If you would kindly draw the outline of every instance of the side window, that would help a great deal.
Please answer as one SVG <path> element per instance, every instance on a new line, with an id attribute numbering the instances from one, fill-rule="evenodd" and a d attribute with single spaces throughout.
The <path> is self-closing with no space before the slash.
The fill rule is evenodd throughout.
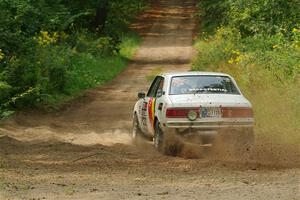
<path id="1" fill-rule="evenodd" d="M 157 76 L 153 82 L 147 94 L 148 97 L 156 97 L 156 96 L 158 89 L 163 87 L 163 78 L 158 76 Z"/>
<path id="2" fill-rule="evenodd" d="M 155 93 L 157 97 L 158 93 L 158 90 L 161 90 L 160 94 L 161 93 L 164 92 L 162 90 L 163 90 L 164 82 L 164 78 L 163 77 L 159 77 L 161 78 L 159 84 L 159 85 Z M 162 94 L 159 95 L 161 96 Z"/>

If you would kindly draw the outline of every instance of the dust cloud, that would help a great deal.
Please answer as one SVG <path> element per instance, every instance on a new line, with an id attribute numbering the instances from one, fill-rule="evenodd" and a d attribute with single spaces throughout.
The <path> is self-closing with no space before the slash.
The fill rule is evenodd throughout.
<path id="1" fill-rule="evenodd" d="M 293 144 L 289 144 L 277 143 L 273 142 L 270 138 L 266 137 L 262 137 L 256 132 L 254 144 L 251 149 L 247 150 L 242 148 L 244 146 L 240 145 L 241 148 L 236 148 L 234 147 L 242 141 L 238 140 L 241 138 L 230 139 L 230 143 L 224 140 L 216 138 L 211 145 L 204 145 L 187 141 L 183 138 L 179 136 L 174 136 L 168 137 L 168 141 L 164 143 L 164 147 L 163 151 L 166 155 L 185 158 L 186 159 L 197 159 L 209 161 L 225 162 L 229 162 L 234 163 L 238 165 L 264 166 L 268 167 L 281 168 L 300 167 L 300 147 L 297 143 Z M 222 132 L 228 135 L 228 137 L 232 137 L 231 132 Z"/>

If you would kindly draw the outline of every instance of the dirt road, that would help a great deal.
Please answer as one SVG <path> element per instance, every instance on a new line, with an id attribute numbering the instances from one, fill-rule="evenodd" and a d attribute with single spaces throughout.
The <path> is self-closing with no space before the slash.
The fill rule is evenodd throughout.
<path id="1" fill-rule="evenodd" d="M 51 113 L 43 113 L 35 111 L 21 113 L 3 124 L 0 128 L 0 171 L 0 199 L 135 199 L 289 199 L 300 199 L 300 168 L 287 168 L 275 169 L 255 164 L 250 165 L 208 158 L 196 159 L 186 159 L 178 157 L 169 157 L 161 155 L 154 150 L 149 142 L 138 147 L 131 145 L 130 131 L 131 127 L 131 113 L 136 97 L 137 91 L 147 89 L 148 83 L 146 78 L 159 68 L 165 71 L 185 71 L 190 69 L 190 62 L 195 52 L 192 47 L 192 40 L 196 23 L 192 16 L 195 9 L 195 0 L 160 0 L 155 3 L 152 9 L 143 14 L 132 27 L 141 33 L 144 39 L 135 57 L 126 70 L 114 80 L 103 87 L 89 91 L 81 98 L 72 103 L 59 112 Z"/>

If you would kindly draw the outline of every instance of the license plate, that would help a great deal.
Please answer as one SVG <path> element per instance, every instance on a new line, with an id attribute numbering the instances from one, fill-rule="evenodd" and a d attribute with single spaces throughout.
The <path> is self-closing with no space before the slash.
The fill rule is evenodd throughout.
<path id="1" fill-rule="evenodd" d="M 218 107 L 202 107 L 200 108 L 201 118 L 217 118 L 221 117 L 221 109 Z"/>

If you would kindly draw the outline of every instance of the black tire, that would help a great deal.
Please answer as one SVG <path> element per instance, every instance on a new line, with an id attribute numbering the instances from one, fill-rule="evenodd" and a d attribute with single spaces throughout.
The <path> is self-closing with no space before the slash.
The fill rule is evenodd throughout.
<path id="1" fill-rule="evenodd" d="M 154 140 L 154 147 L 160 152 L 166 155 L 175 156 L 179 155 L 181 152 L 183 146 L 176 135 L 174 134 L 172 134 L 164 133 L 160 127 L 160 124 L 158 120 L 157 120 L 155 124 L 155 132 L 153 142 Z"/>
<path id="2" fill-rule="evenodd" d="M 162 153 L 164 153 L 163 148 L 164 150 L 164 136 L 163 132 L 160 127 L 160 122 L 159 124 L 158 119 L 155 123 L 154 131 L 155 131 L 153 140 L 154 146 L 156 150 Z"/>
<path id="3" fill-rule="evenodd" d="M 141 141 L 143 137 L 143 133 L 140 128 L 139 125 L 138 119 L 136 114 L 134 114 L 133 121 L 132 137 L 132 140 L 134 144 L 139 144 Z"/>

